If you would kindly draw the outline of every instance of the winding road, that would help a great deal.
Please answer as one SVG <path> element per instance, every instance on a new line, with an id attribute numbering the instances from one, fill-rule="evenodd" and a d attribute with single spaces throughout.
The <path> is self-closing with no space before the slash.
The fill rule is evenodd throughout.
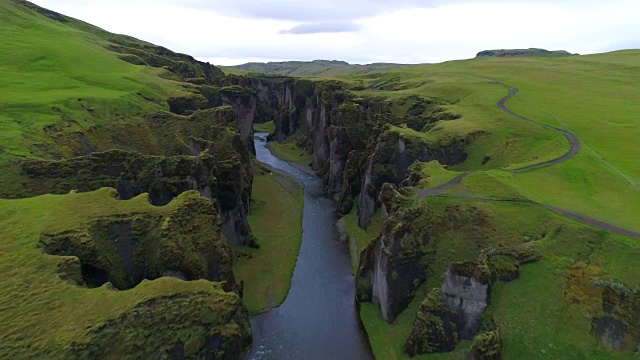
<path id="1" fill-rule="evenodd" d="M 515 112 L 506 107 L 506 103 L 511 99 L 519 92 L 518 88 L 510 86 L 494 79 L 488 79 L 495 83 L 511 88 L 508 94 L 497 103 L 498 108 L 506 113 L 522 120 L 542 126 L 565 136 L 570 144 L 570 150 L 564 155 L 556 159 L 536 164 L 516 170 L 510 170 L 511 173 L 522 173 L 563 163 L 569 160 L 579 153 L 581 146 L 579 139 L 573 134 L 565 130 L 537 121 L 531 119 Z M 479 197 L 447 196 L 452 197 L 484 201 L 501 202 L 517 202 L 537 205 L 584 224 L 629 237 L 640 239 L 640 232 L 631 230 L 586 216 L 553 206 L 532 201 L 523 201 L 501 200 Z M 469 171 L 459 176 L 444 184 L 431 189 L 422 189 L 418 191 L 420 198 L 438 196 L 444 196 L 443 192 L 460 184 L 468 176 L 475 172 Z"/>

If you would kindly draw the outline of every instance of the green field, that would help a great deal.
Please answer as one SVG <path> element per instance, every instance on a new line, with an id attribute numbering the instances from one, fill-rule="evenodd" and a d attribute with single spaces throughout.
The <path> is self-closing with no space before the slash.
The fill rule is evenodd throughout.
<path id="1" fill-rule="evenodd" d="M 491 135 L 478 137 L 468 148 L 469 156 L 465 162 L 451 168 L 457 171 L 499 169 L 515 169 L 557 158 L 568 151 L 568 142 L 563 136 L 539 125 L 522 121 L 499 110 L 495 104 L 508 93 L 509 88 L 492 82 L 493 78 L 521 90 L 507 105 L 510 109 L 532 119 L 570 131 L 580 139 L 583 148 L 577 156 L 566 163 L 511 176 L 508 182 L 525 196 L 532 200 L 556 206 L 634 230 L 640 230 L 640 157 L 633 155 L 628 145 L 640 142 L 640 124 L 636 116 L 640 111 L 640 104 L 632 100 L 640 97 L 640 89 L 636 85 L 640 80 L 640 50 L 630 50 L 597 55 L 556 58 L 484 58 L 431 65 L 421 65 L 397 69 L 375 78 L 342 75 L 338 77 L 353 86 L 370 88 L 356 92 L 364 96 L 386 97 L 400 103 L 403 98 L 417 95 L 444 100 L 450 104 L 444 106 L 448 111 L 462 115 L 462 119 L 436 122 L 435 127 L 419 135 L 434 141 L 445 138 L 484 132 Z M 392 83 L 399 90 L 379 90 L 380 85 Z M 407 109 L 398 108 L 398 115 Z M 485 164 L 481 164 L 485 158 L 491 159 Z"/>
<path id="2" fill-rule="evenodd" d="M 269 149 L 272 151 L 274 155 L 288 162 L 306 165 L 310 164 L 312 160 L 312 156 L 305 150 L 300 148 L 293 142 L 272 142 L 268 144 Z"/>
<path id="3" fill-rule="evenodd" d="M 249 221 L 260 246 L 258 250 L 237 247 L 233 249 L 242 256 L 234 265 L 234 271 L 238 281 L 244 281 L 244 295 L 243 299 L 250 313 L 257 314 L 278 306 L 285 300 L 289 290 L 302 239 L 302 187 L 280 171 L 260 165 L 256 165 L 253 192 L 253 202 L 252 213 L 249 217 Z M 277 220 L 284 218 L 298 220 L 282 222 Z"/>
<path id="4" fill-rule="evenodd" d="M 272 120 L 268 122 L 262 124 L 258 124 L 254 125 L 254 130 L 257 132 L 262 132 L 271 133 L 275 131 L 276 127 L 275 123 Z"/>

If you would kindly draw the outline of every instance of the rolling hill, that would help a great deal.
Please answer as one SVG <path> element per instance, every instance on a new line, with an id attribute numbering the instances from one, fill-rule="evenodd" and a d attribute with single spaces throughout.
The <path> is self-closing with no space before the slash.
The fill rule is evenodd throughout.
<path id="1" fill-rule="evenodd" d="M 264 63 L 249 63 L 237 66 L 223 67 L 223 70 L 228 71 L 240 70 L 252 73 L 293 76 L 296 77 L 318 77 L 348 74 L 363 74 L 377 72 L 383 72 L 404 66 L 403 64 L 381 63 L 377 63 L 365 65 L 350 64 L 343 61 L 315 60 L 310 62 L 298 61 L 272 62 Z"/>

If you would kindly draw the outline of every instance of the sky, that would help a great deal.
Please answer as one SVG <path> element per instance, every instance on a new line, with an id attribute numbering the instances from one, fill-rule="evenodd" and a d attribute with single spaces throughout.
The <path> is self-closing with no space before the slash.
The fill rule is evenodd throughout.
<path id="1" fill-rule="evenodd" d="M 411 63 L 430 63 L 474 57 L 477 52 L 488 49 L 536 47 L 585 54 L 640 47 L 640 1 L 635 0 L 370 0 L 110 0 L 31 0 L 41 6 L 80 19 L 112 32 L 133 36 L 218 65 L 234 65 L 250 62 L 327 59 L 362 64 L 378 62 Z"/>

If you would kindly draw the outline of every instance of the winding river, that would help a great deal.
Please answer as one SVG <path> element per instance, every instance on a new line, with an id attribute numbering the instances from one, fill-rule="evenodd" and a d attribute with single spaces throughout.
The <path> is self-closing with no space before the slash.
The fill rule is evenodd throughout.
<path id="1" fill-rule="evenodd" d="M 303 239 L 290 290 L 284 303 L 279 307 L 251 319 L 254 342 L 253 346 L 245 359 L 373 359 L 366 336 L 361 327 L 355 304 L 355 290 L 347 245 L 339 242 L 335 228 L 335 203 L 331 198 L 323 193 L 321 179 L 294 166 L 274 156 L 267 147 L 265 133 L 258 133 L 255 139 L 256 154 L 258 161 L 285 172 L 302 183 L 304 190 Z M 296 221 L 293 219 L 282 219 L 282 221 Z"/>

